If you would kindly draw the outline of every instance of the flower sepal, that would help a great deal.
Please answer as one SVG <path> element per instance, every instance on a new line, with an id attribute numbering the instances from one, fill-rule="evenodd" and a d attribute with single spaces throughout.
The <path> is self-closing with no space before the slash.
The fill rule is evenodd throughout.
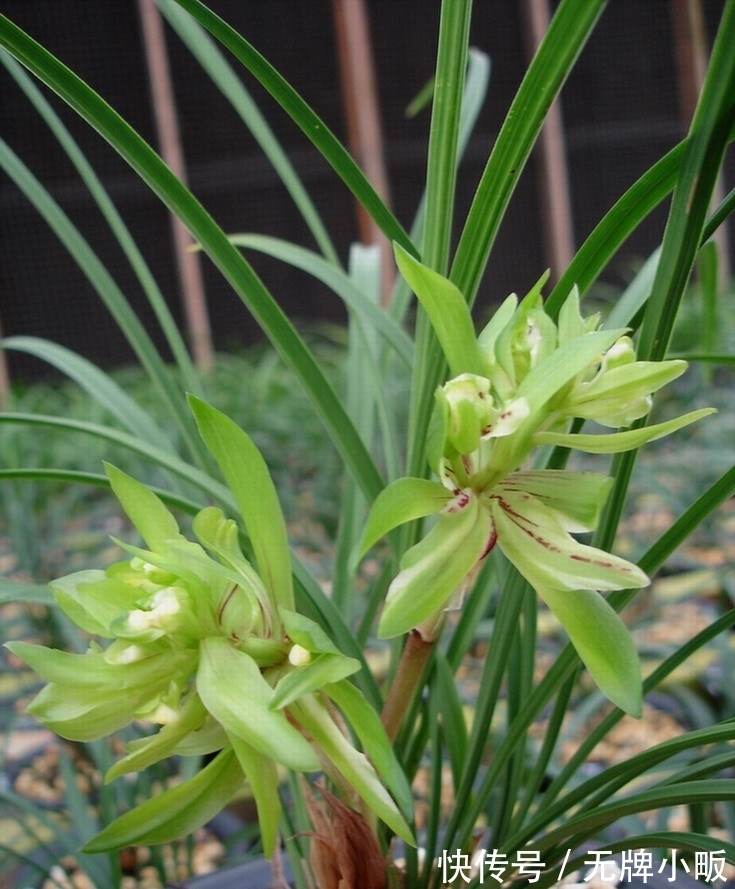
<path id="1" fill-rule="evenodd" d="M 417 626 L 431 620 L 437 612 L 442 610 L 477 562 L 486 554 L 492 543 L 492 524 L 488 510 L 481 506 L 478 497 L 471 492 L 461 492 L 447 507 L 453 510 L 444 512 L 426 536 L 406 552 L 400 562 L 400 571 L 389 587 L 378 629 L 380 638 L 388 638 L 405 633 Z"/>

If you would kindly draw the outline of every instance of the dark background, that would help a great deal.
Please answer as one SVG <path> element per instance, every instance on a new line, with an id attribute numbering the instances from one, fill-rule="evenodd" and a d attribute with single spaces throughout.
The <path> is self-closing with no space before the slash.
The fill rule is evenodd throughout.
<path id="1" fill-rule="evenodd" d="M 612 0 L 562 94 L 575 242 L 579 244 L 622 192 L 686 132 L 672 27 L 673 0 Z M 35 334 L 68 345 L 106 367 L 123 364 L 132 356 L 105 308 L 49 229 L 8 179 L 0 178 L 0 321 L 4 334 Z M 312 247 L 311 239 L 280 183 L 237 117 L 172 33 L 168 45 L 191 188 L 226 230 L 273 234 Z M 64 60 L 155 145 L 155 139 L 137 7 L 132 0 L 3 0 L 3 12 Z M 423 186 L 428 113 L 407 120 L 404 109 L 433 73 L 439 4 L 433 0 L 368 0 L 393 207 L 402 224 L 409 226 Z M 340 138 L 345 135 L 331 2 L 320 0 L 211 0 L 210 6 L 249 39 L 302 94 Z M 103 258 L 114 278 L 144 319 L 150 315 L 138 285 L 65 156 L 15 84 L 0 70 L 0 133 L 51 191 Z M 462 168 L 457 215 L 461 220 L 526 63 L 520 1 L 477 0 L 471 42 L 492 58 L 490 91 Z M 137 239 L 173 309 L 179 313 L 178 286 L 166 213 L 116 154 L 59 102 L 53 102 L 95 166 Z M 482 310 L 512 291 L 523 293 L 550 263 L 544 254 L 536 164 L 532 160 L 524 173 L 499 238 L 479 297 Z M 357 233 L 352 198 L 307 141 L 245 71 L 243 79 L 291 155 L 344 258 Z M 258 257 L 253 262 L 287 312 L 297 320 L 342 319 L 341 304 L 326 288 L 298 272 Z M 216 347 L 227 348 L 258 340 L 257 326 L 223 280 L 205 261 L 205 280 Z M 666 207 L 646 221 L 617 257 L 605 281 L 621 287 L 639 262 L 661 241 Z M 22 356 L 8 354 L 14 378 L 39 373 L 39 366 Z M 711 40 L 723 2 L 707 0 L 704 5 Z"/>

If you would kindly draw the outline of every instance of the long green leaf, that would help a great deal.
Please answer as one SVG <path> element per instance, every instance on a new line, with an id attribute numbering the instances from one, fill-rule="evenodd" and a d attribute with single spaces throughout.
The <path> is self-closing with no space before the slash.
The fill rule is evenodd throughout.
<path id="1" fill-rule="evenodd" d="M 455 198 L 461 112 L 467 72 L 468 45 L 472 0 L 454 0 L 442 3 L 432 108 L 432 116 L 428 148 L 426 196 L 426 218 L 421 247 L 422 260 L 431 269 L 443 275 L 447 270 Z"/>
<path id="2" fill-rule="evenodd" d="M 735 120 L 735 57 L 731 50 L 735 37 L 735 2 L 729 0 L 723 12 L 705 81 L 691 125 L 670 209 L 655 278 L 642 323 L 638 348 L 639 357 L 650 360 L 661 360 L 666 353 L 679 305 L 688 282 L 702 237 L 714 187 Z M 637 452 L 631 451 L 615 457 L 612 467 L 615 485 L 605 507 L 603 518 L 594 542 L 603 549 L 610 549 L 623 509 Z M 646 420 L 640 420 L 633 426 L 643 426 Z"/>
<path id="3" fill-rule="evenodd" d="M 450 276 L 470 304 L 474 301 L 493 243 L 508 204 L 543 123 L 547 112 L 570 72 L 605 6 L 605 0 L 561 0 L 547 32 L 511 104 L 477 189 L 460 238 Z"/>
<path id="4" fill-rule="evenodd" d="M 255 48 L 222 19 L 198 0 L 175 0 L 179 5 L 189 13 L 242 63 L 279 104 L 317 148 L 320 154 L 332 167 L 352 192 L 360 204 L 367 210 L 390 241 L 395 240 L 411 250 L 411 242 L 404 230 L 379 197 L 353 159 L 324 123 L 285 80 Z"/>
<path id="5" fill-rule="evenodd" d="M 434 92 L 427 164 L 427 182 L 419 218 L 422 226 L 421 257 L 428 268 L 444 276 L 447 272 L 454 208 L 458 159 L 461 148 L 461 122 L 469 75 L 467 68 L 468 50 L 467 46 L 472 3 L 467 0 L 444 0 L 441 5 L 439 41 L 434 79 Z M 407 471 L 410 476 L 425 475 L 424 444 L 433 402 L 433 394 L 445 366 L 434 328 L 424 310 L 420 309 L 417 314 L 415 339 L 416 345 L 416 360 L 412 377 L 409 424 Z M 408 544 L 410 528 L 402 534 Z"/>
<path id="6" fill-rule="evenodd" d="M 729 1 L 723 13 L 703 88 L 695 111 L 670 210 L 659 263 L 647 311 L 641 329 L 639 352 L 641 357 L 655 360 L 663 357 L 667 348 L 677 309 L 688 280 L 701 239 L 712 194 L 735 118 L 735 55 L 731 52 L 735 39 L 735 3 Z"/>
<path id="7" fill-rule="evenodd" d="M 583 803 L 583 811 L 593 811 L 610 799 L 621 789 L 661 763 L 687 751 L 707 748 L 711 745 L 731 742 L 735 736 L 735 727 L 725 724 L 685 733 L 648 749 L 626 761 L 610 766 L 597 775 L 584 781 L 553 804 L 542 808 L 508 840 L 510 845 L 521 846 L 546 827 Z"/>
<path id="8" fill-rule="evenodd" d="M 172 0 L 155 0 L 164 16 L 215 84 L 220 93 L 227 99 L 250 131 L 286 188 L 325 258 L 334 266 L 339 266 L 338 256 L 327 231 L 316 209 L 290 160 L 258 107 L 217 46 L 199 25 Z"/>
<path id="9" fill-rule="evenodd" d="M 0 19 L 0 44 L 60 96 L 108 141 L 170 210 L 186 225 L 252 313 L 283 359 L 293 370 L 305 389 L 347 466 L 358 482 L 367 499 L 371 501 L 383 486 L 379 472 L 345 411 L 341 402 L 298 333 L 245 259 L 203 207 L 173 174 L 158 156 L 118 114 L 79 78 L 3 15 Z"/>
<path id="10" fill-rule="evenodd" d="M 94 169 L 86 158 L 59 116 L 18 63 L 3 51 L 0 59 L 42 117 L 75 168 L 101 212 L 135 273 L 164 334 L 168 345 L 189 391 L 198 394 L 201 388 L 199 377 L 194 367 L 177 324 L 163 295 L 133 237 Z"/>
<path id="11" fill-rule="evenodd" d="M 468 64 L 463 96 L 459 129 L 459 142 L 457 154 L 457 163 L 461 160 L 477 121 L 487 94 L 490 80 L 490 57 L 475 48 L 471 48 L 468 55 Z M 388 311 L 395 320 L 403 320 L 409 307 L 410 290 L 400 278 L 396 283 Z M 417 209 L 411 229 L 411 235 L 415 244 L 421 243 L 427 219 L 426 206 L 426 192 L 424 192 Z M 433 92 L 433 80 L 430 85 Z"/>
<path id="12" fill-rule="evenodd" d="M 408 367 L 413 365 L 413 347 L 410 337 L 392 320 L 391 316 L 366 298 L 364 294 L 351 278 L 338 267 L 313 252 L 287 241 L 269 236 L 253 234 L 232 234 L 229 239 L 236 246 L 255 250 L 276 258 L 306 272 L 332 289 L 356 315 L 384 338 L 385 342 L 390 344 Z"/>
<path id="13" fill-rule="evenodd" d="M 141 320 L 136 315 L 126 297 L 90 245 L 46 189 L 5 142 L 0 138 L 0 164 L 41 214 L 92 285 L 110 312 L 154 384 L 163 404 L 175 419 L 192 454 L 203 460 L 203 450 L 196 439 L 181 391 L 175 385 L 160 355 Z M 3 34 L 0 29 L 0 41 Z"/>
<path id="14" fill-rule="evenodd" d="M 38 585 L 25 583 L 17 581 L 0 580 L 0 604 L 12 602 L 23 602 L 36 603 L 48 606 L 53 606 L 55 601 L 48 587 L 44 585 Z"/>
<path id="15" fill-rule="evenodd" d="M 233 499 L 226 487 L 214 480 L 211 476 L 171 453 L 148 443 L 140 438 L 110 427 L 84 421 L 44 415 L 9 412 L 0 414 L 0 424 L 22 424 L 45 427 L 70 432 L 79 432 L 90 435 L 117 445 L 141 456 L 198 488 L 231 511 L 235 508 Z M 85 481 L 94 477 L 80 473 L 79 480 Z M 36 470 L 29 470 L 32 475 L 36 474 Z"/>
<path id="16" fill-rule="evenodd" d="M 110 488 L 109 481 L 104 474 L 81 471 L 50 468 L 14 468 L 10 469 L 0 468 L 0 479 L 15 479 L 48 483 L 53 482 L 58 482 L 66 484 L 79 484 L 84 486 Z M 202 501 L 198 503 L 189 499 L 153 485 L 148 485 L 148 489 L 152 492 L 167 505 L 189 515 L 193 515 L 203 507 Z M 215 497 L 214 492 L 210 492 L 210 496 Z M 235 502 L 230 499 L 233 508 Z M 224 489 L 220 491 L 225 494 Z"/>
<path id="17" fill-rule="evenodd" d="M 542 853 L 556 844 L 568 841 L 573 847 L 586 838 L 599 835 L 601 829 L 628 815 L 672 806 L 691 804 L 698 802 L 708 803 L 735 798 L 735 779 L 717 779 L 688 782 L 674 786 L 655 787 L 573 817 L 538 841 L 535 845 Z"/>
<path id="18" fill-rule="evenodd" d="M 0 801 L 11 808 L 14 814 L 21 813 L 21 817 L 17 819 L 18 829 L 28 834 L 37 850 L 42 849 L 46 855 L 46 865 L 33 862 L 34 867 L 43 872 L 57 860 L 60 855 L 78 856 L 80 843 L 84 841 L 73 826 L 65 827 L 54 814 L 22 794 L 0 787 Z M 107 885 L 110 878 L 110 864 L 109 860 L 91 859 L 84 855 L 85 872 L 99 885 Z M 16 837 L 11 852 L 21 858 Z"/>
<path id="19" fill-rule="evenodd" d="M 162 449 L 171 448 L 171 443 L 150 414 L 138 405 L 110 376 L 78 353 L 50 341 L 31 336 L 14 336 L 0 341 L 3 348 L 20 351 L 48 362 L 73 380 L 116 418 L 129 432 L 134 433 Z"/>
<path id="20" fill-rule="evenodd" d="M 729 862 L 735 861 L 735 845 L 720 837 L 709 836 L 694 832 L 676 831 L 653 831 L 637 836 L 627 836 L 623 839 L 605 842 L 605 851 L 611 855 L 638 849 L 657 849 L 680 852 L 722 852 Z M 567 859 L 563 874 L 570 874 L 590 861 L 589 851 Z M 558 871 L 554 868 L 549 868 L 534 885 L 540 889 L 557 886 Z M 672 862 L 663 873 L 672 875 L 663 877 L 673 886 L 676 873 L 686 873 L 679 862 L 677 869 Z M 559 849 L 554 862 L 547 852 L 545 862 L 550 865 L 561 861 L 567 849 Z M 663 864 L 668 860 L 665 855 Z"/>

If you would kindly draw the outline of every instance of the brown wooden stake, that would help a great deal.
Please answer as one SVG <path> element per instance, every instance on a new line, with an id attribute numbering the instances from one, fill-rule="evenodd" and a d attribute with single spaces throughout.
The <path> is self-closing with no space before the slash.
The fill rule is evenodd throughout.
<path id="1" fill-rule="evenodd" d="M 149 77 L 154 116 L 162 158 L 180 180 L 186 185 L 186 168 L 181 142 L 162 19 L 154 0 L 137 0 Z M 213 350 L 210 325 L 199 255 L 191 250 L 194 241 L 188 231 L 177 217 L 171 214 L 171 226 L 175 256 L 189 338 L 195 365 L 203 372 L 210 370 L 213 364 Z"/>
<path id="2" fill-rule="evenodd" d="M 553 278 L 558 279 L 572 260 L 575 248 L 563 119 L 560 100 L 556 100 L 551 106 L 540 134 L 537 149 L 541 168 L 540 177 L 540 196 L 544 250 L 547 265 L 551 268 Z M 525 0 L 523 7 L 525 22 L 524 31 L 529 59 L 535 53 L 549 27 L 550 15 L 548 0 Z"/>
<path id="3" fill-rule="evenodd" d="M 378 96 L 367 12 L 364 0 L 332 0 L 348 142 L 351 152 L 380 197 L 386 204 L 390 203 L 388 179 L 386 170 Z M 358 204 L 356 212 L 360 240 L 365 244 L 378 244 L 381 249 L 381 299 L 383 306 L 387 305 L 394 281 L 392 251 L 387 239 L 367 212 Z"/>

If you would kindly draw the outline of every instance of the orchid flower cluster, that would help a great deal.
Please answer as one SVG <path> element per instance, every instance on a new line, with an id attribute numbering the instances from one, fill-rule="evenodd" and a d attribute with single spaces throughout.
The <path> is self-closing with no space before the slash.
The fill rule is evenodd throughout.
<path id="1" fill-rule="evenodd" d="M 284 768 L 303 773 L 324 772 L 367 820 L 380 817 L 393 832 L 411 842 L 411 832 L 403 813 L 410 811 L 410 791 L 374 709 L 348 677 L 360 669 L 360 660 L 342 655 L 317 624 L 295 610 L 291 567 L 283 518 L 264 460 L 246 434 L 208 404 L 191 399 L 204 441 L 219 461 L 233 491 L 248 491 L 240 503 L 259 570 L 242 554 L 237 524 L 213 506 L 201 510 L 192 521 L 197 543 L 183 536 L 175 519 L 157 495 L 116 468 L 106 467 L 111 487 L 148 548 L 142 549 L 117 541 L 130 558 L 105 570 L 82 570 L 50 584 L 61 610 L 93 639 L 86 653 L 71 653 L 16 641 L 7 646 L 48 682 L 28 710 L 63 738 L 84 741 L 105 737 L 133 723 L 159 727 L 129 743 L 125 755 L 110 768 L 106 780 L 140 770 L 174 755 L 211 756 L 211 762 L 192 778 L 148 800 L 118 818 L 87 844 L 85 851 L 98 852 L 139 842 L 166 842 L 187 834 L 212 818 L 247 781 L 256 802 L 264 850 L 268 857 L 274 852 L 281 810 L 278 789 Z M 344 728 L 349 724 L 362 747 L 359 751 Z"/>
<path id="2" fill-rule="evenodd" d="M 582 318 L 576 293 L 568 296 L 555 323 L 545 311 L 541 294 L 544 276 L 520 303 L 514 294 L 506 299 L 477 338 L 465 300 L 453 284 L 396 247 L 397 263 L 426 311 L 447 359 L 452 377 L 437 389 L 427 445 L 427 459 L 436 479 L 402 478 L 385 488 L 373 506 L 362 542 L 361 555 L 392 529 L 408 521 L 436 515 L 436 521 L 425 536 L 402 556 L 399 572 L 389 587 L 378 634 L 389 638 L 414 630 L 430 641 L 438 635 L 446 610 L 459 608 L 484 559 L 497 546 L 561 622 L 593 678 L 612 701 L 633 714 L 641 710 L 640 672 L 634 644 L 623 622 L 600 593 L 646 586 L 648 578 L 638 567 L 621 558 L 577 541 L 571 534 L 594 531 L 613 480 L 593 472 L 526 468 L 534 449 L 550 445 L 608 454 L 631 449 L 667 434 L 709 413 L 705 409 L 656 425 L 606 434 L 572 434 L 569 426 L 576 417 L 608 427 L 627 426 L 649 413 L 652 393 L 684 372 L 685 361 L 639 362 L 627 330 L 602 330 L 598 316 Z"/>
<path id="3" fill-rule="evenodd" d="M 104 570 L 82 570 L 50 584 L 59 606 L 92 640 L 86 653 L 71 653 L 19 642 L 7 646 L 48 682 L 32 703 L 29 711 L 63 738 L 85 741 L 105 737 L 132 724 L 158 727 L 137 736 L 106 775 L 107 780 L 146 768 L 170 756 L 209 756 L 209 763 L 195 776 L 124 813 L 84 846 L 91 853 L 138 843 L 168 842 L 207 822 L 247 781 L 257 806 L 264 852 L 274 853 L 281 810 L 279 787 L 283 771 L 325 774 L 366 826 L 380 818 L 392 833 L 411 843 L 412 793 L 376 710 L 351 680 L 364 663 L 340 652 L 321 627 L 296 609 L 286 525 L 264 459 L 246 433 L 209 405 L 193 397 L 189 402 L 203 440 L 228 482 L 223 494 L 241 514 L 252 557 L 242 553 L 240 528 L 217 507 L 201 509 L 192 522 L 194 541 L 183 535 L 173 514 L 153 491 L 113 467 L 106 467 L 110 485 L 146 547 L 118 542 L 129 558 Z M 562 623 L 593 678 L 612 701 L 633 714 L 641 709 L 641 681 L 636 649 L 621 619 L 600 593 L 644 586 L 649 580 L 639 568 L 621 558 L 577 541 L 572 534 L 594 530 L 612 482 L 597 473 L 527 468 L 533 449 L 554 445 L 609 455 L 662 436 L 709 413 L 701 410 L 657 425 L 604 434 L 571 433 L 570 424 L 577 417 L 610 427 L 627 426 L 648 413 L 652 393 L 684 372 L 684 361 L 639 362 L 626 330 L 602 330 L 597 317 L 582 319 L 575 293 L 568 297 L 556 323 L 544 312 L 540 282 L 521 302 L 509 296 L 477 338 L 465 300 L 450 282 L 398 249 L 397 265 L 425 308 L 443 348 L 452 377 L 438 388 L 427 443 L 428 462 L 436 478 L 402 478 L 387 486 L 372 505 L 360 549 L 361 556 L 395 527 L 414 519 L 437 517 L 426 536 L 405 552 L 386 596 L 378 631 L 383 638 L 416 631 L 429 642 L 437 638 L 447 609 L 460 607 L 482 562 L 497 546 Z"/>

